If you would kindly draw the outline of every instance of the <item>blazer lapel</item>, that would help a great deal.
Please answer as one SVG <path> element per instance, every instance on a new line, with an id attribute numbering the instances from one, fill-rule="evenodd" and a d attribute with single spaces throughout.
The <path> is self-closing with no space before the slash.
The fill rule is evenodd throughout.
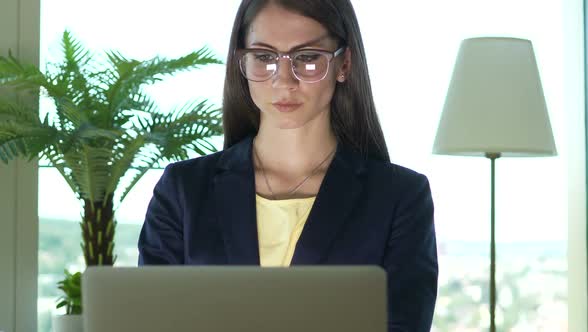
<path id="1" fill-rule="evenodd" d="M 328 169 L 295 249 L 291 265 L 307 265 L 320 263 L 327 255 L 331 245 L 340 230 L 344 225 L 347 218 L 354 208 L 363 188 L 362 176 L 365 170 L 365 164 L 359 155 L 355 154 L 340 143 L 335 155 Z"/>
<path id="2" fill-rule="evenodd" d="M 218 173 L 214 177 L 214 188 L 213 192 L 216 209 L 228 258 L 228 264 L 235 265 L 260 265 L 256 218 L 256 210 L 254 173 L 251 155 L 252 137 L 248 137 L 230 148 L 224 151 L 219 159 L 217 166 Z"/>
<path id="3" fill-rule="evenodd" d="M 218 161 L 213 190 L 214 200 L 228 258 L 228 264 L 237 265 L 260 265 L 257 229 L 255 190 L 255 177 L 251 152 L 253 136 L 250 136 L 224 151 Z M 359 156 L 340 143 L 324 178 L 315 201 L 295 249 L 291 265 L 318 264 L 326 256 L 332 243 L 348 216 L 352 211 L 362 191 L 362 176 L 365 170 L 365 161 Z"/>

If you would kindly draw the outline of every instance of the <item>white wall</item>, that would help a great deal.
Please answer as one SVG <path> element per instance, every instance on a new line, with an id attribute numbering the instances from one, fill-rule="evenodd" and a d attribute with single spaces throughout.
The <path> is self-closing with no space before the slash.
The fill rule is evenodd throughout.
<path id="1" fill-rule="evenodd" d="M 6 165 L 0 162 L 0 331 L 11 332 L 32 332 L 37 330 L 36 300 L 37 294 L 37 255 L 38 239 L 37 194 L 37 171 L 36 162 L 28 163 L 20 160 Z M 39 0 L 0 0 L 0 54 L 6 56 L 9 48 L 14 55 L 29 63 L 38 64 L 39 44 Z"/>

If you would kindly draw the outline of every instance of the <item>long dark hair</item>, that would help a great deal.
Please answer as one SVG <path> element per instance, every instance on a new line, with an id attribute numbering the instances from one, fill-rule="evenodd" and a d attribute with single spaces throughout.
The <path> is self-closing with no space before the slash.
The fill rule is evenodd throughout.
<path id="1" fill-rule="evenodd" d="M 243 0 L 237 12 L 232 31 L 228 54 L 223 99 L 224 148 L 228 148 L 249 135 L 256 134 L 259 128 L 260 112 L 251 97 L 246 79 L 241 75 L 237 59 L 234 54 L 236 49 L 245 47 L 246 32 L 257 14 L 269 3 L 276 3 L 284 8 L 313 19 L 322 24 L 333 37 L 351 50 L 351 70 L 343 84 L 337 84 L 331 103 L 331 125 L 339 143 L 344 144 L 365 157 L 390 161 L 385 141 L 375 108 L 362 38 L 356 16 L 350 0 Z"/>

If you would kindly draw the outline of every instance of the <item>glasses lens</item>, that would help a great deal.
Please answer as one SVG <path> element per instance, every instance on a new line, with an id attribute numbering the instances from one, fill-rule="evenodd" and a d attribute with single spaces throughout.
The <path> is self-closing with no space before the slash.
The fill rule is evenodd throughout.
<path id="1" fill-rule="evenodd" d="M 258 50 L 245 52 L 241 57 L 240 62 L 241 71 L 247 79 L 254 81 L 263 81 L 269 79 L 277 69 L 276 54 L 268 51 L 259 51 Z"/>
<path id="2" fill-rule="evenodd" d="M 314 51 L 303 51 L 296 53 L 293 57 L 293 69 L 297 76 L 302 80 L 311 82 L 318 81 L 324 78 L 328 70 L 329 60 L 325 54 Z"/>

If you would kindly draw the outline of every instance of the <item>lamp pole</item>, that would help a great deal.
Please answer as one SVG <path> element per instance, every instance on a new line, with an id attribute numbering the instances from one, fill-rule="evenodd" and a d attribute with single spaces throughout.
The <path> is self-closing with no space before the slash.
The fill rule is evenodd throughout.
<path id="1" fill-rule="evenodd" d="M 485 156 L 490 159 L 491 163 L 491 220 L 490 227 L 491 225 L 490 258 L 490 332 L 496 332 L 495 320 L 496 298 L 496 282 L 495 278 L 496 272 L 496 255 L 495 232 L 495 160 L 500 157 L 501 153 L 486 153 Z"/>

